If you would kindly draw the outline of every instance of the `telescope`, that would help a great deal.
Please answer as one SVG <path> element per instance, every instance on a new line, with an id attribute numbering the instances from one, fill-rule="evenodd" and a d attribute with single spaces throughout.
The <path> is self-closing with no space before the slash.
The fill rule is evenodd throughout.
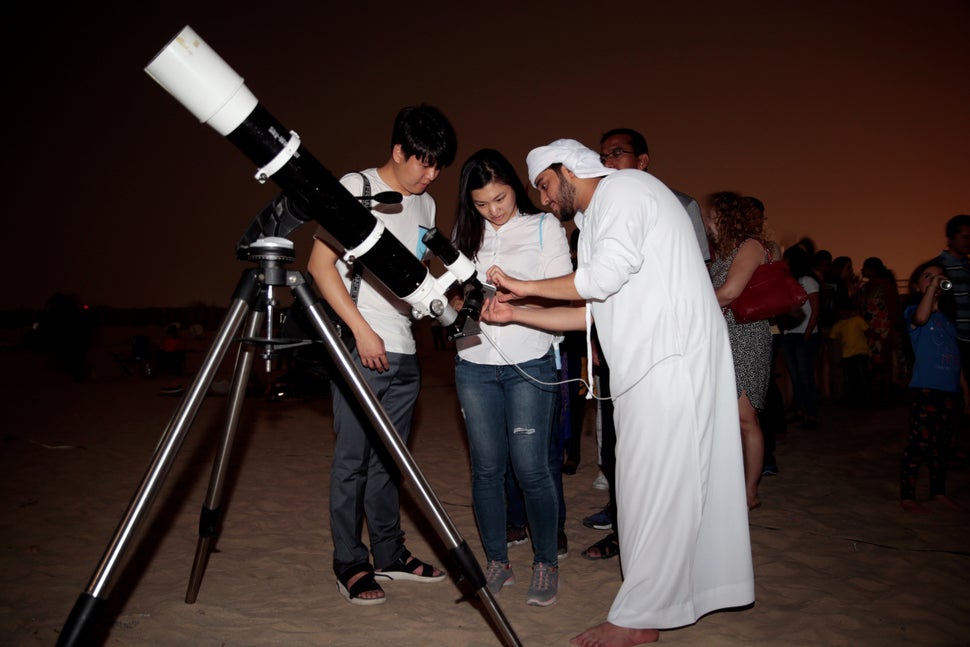
<path id="1" fill-rule="evenodd" d="M 256 165 L 255 178 L 260 184 L 271 180 L 283 190 L 283 197 L 274 203 L 275 211 L 294 228 L 312 218 L 343 246 L 347 263 L 360 263 L 396 296 L 409 304 L 413 318 L 436 317 L 452 338 L 470 334 L 477 326 L 466 327 L 470 316 L 461 317 L 449 304 L 445 293 L 454 284 L 471 284 L 480 289 L 474 264 L 454 248 L 445 237 L 432 234 L 436 248 L 430 250 L 443 258 L 446 270 L 437 280 L 419 259 L 388 231 L 307 149 L 297 133 L 286 128 L 261 105 L 239 75 L 189 27 L 185 27 L 155 58 L 146 68 L 147 73 L 203 123 L 207 124 L 232 143 Z M 477 322 L 477 313 L 472 312 L 472 323 Z M 281 231 L 276 234 L 284 237 L 289 231 Z"/>
<path id="2" fill-rule="evenodd" d="M 413 317 L 436 317 L 452 338 L 477 332 L 477 320 L 488 288 L 477 279 L 474 264 L 451 245 L 450 241 L 433 228 L 422 238 L 428 248 L 442 259 L 447 270 L 437 279 L 401 242 L 306 149 L 297 133 L 286 128 L 264 108 L 235 72 L 187 26 L 146 66 L 146 72 L 193 114 L 231 142 L 256 165 L 255 179 L 262 184 L 272 179 L 283 191 L 259 213 L 237 244 L 237 256 L 259 265 L 244 272 L 236 288 L 230 307 L 199 370 L 157 444 L 151 462 L 88 585 L 72 609 L 58 639 L 58 647 L 78 647 L 91 644 L 95 623 L 104 607 L 111 581 L 135 532 L 157 494 L 232 342 L 242 342 L 228 396 L 226 422 L 199 522 L 199 539 L 185 602 L 194 603 L 211 549 L 220 529 L 222 491 L 257 345 L 273 346 L 272 325 L 275 288 L 288 288 L 319 334 L 344 384 L 353 392 L 362 411 L 405 479 L 467 582 L 484 605 L 501 640 L 512 647 L 522 645 L 488 587 L 480 565 L 444 509 L 346 347 L 340 341 L 308 276 L 284 268 L 295 259 L 292 243 L 285 236 L 312 219 L 342 246 L 345 261 L 360 264 L 399 298 L 410 305 Z M 463 285 L 467 299 L 460 313 L 450 306 L 445 293 L 456 283 Z M 266 339 L 255 337 L 262 323 L 270 320 Z M 394 195 L 378 194 L 370 198 L 393 202 Z M 237 336 L 248 316 L 243 337 Z M 266 313 L 255 306 L 266 303 Z"/>

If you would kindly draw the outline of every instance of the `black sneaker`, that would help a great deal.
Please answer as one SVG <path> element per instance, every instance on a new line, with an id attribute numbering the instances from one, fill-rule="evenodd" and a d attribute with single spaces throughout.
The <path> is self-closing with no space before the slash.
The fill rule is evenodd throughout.
<path id="1" fill-rule="evenodd" d="M 558 534 L 557 553 L 559 560 L 565 559 L 568 555 L 568 540 L 566 535 L 564 531 L 560 530 Z"/>

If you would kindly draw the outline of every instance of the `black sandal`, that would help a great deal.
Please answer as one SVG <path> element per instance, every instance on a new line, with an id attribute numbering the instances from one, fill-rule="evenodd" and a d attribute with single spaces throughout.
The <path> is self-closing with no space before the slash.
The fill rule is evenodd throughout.
<path id="1" fill-rule="evenodd" d="M 362 593 L 374 591 L 384 591 L 375 579 L 373 567 L 367 562 L 350 567 L 341 573 L 337 575 L 337 589 L 345 599 L 352 604 L 366 606 L 382 604 L 386 602 L 386 595 L 376 598 L 364 598 L 360 597 Z M 348 587 L 347 583 L 361 572 L 365 574 Z"/>
<path id="2" fill-rule="evenodd" d="M 438 575 L 434 574 L 435 568 L 412 556 L 410 552 L 405 549 L 399 558 L 385 568 L 376 571 L 374 576 L 394 580 L 404 580 L 422 582 L 437 582 L 445 579 L 446 575 L 443 571 Z"/>
<path id="3" fill-rule="evenodd" d="M 593 544 L 581 553 L 583 557 L 590 560 L 597 560 L 608 559 L 619 555 L 620 546 L 619 546 L 617 533 L 611 531 L 607 536 Z M 594 556 L 588 552 L 593 549 L 597 550 L 599 554 Z"/>

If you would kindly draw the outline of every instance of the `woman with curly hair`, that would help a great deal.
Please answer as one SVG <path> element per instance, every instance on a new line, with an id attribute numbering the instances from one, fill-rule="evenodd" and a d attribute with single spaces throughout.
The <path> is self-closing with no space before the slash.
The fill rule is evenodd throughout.
<path id="1" fill-rule="evenodd" d="M 721 192 L 712 195 L 707 226 L 713 242 L 713 259 L 710 265 L 710 272 L 716 295 L 727 323 L 734 361 L 740 419 L 747 499 L 749 510 L 760 506 L 757 492 L 764 456 L 764 441 L 758 413 L 765 406 L 765 398 L 769 382 L 772 351 L 772 337 L 767 319 L 746 324 L 737 323 L 729 306 L 744 290 L 758 266 L 769 261 L 770 257 L 764 238 L 764 206 L 757 198 L 743 197 L 733 192 Z"/>

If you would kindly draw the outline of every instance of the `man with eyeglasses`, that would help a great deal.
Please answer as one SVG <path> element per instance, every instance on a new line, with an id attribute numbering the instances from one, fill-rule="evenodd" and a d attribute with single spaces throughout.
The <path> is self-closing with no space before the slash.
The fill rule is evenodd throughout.
<path id="1" fill-rule="evenodd" d="M 600 159 L 604 166 L 616 169 L 638 169 L 644 171 L 648 171 L 649 159 L 648 146 L 644 136 L 636 130 L 625 128 L 618 128 L 607 131 L 600 138 Z M 690 217 L 705 263 L 710 262 L 710 250 L 702 218 L 700 206 L 694 198 L 675 189 L 671 189 L 683 206 Z"/>
<path id="2" fill-rule="evenodd" d="M 619 541 L 616 518 L 615 467 L 616 462 L 615 455 L 616 435 L 613 419 L 613 408 L 611 400 L 599 400 L 597 404 L 600 410 L 601 429 L 600 438 L 601 468 L 609 488 L 609 502 L 602 510 L 583 519 L 583 524 L 590 528 L 611 531 L 606 537 L 594 543 L 582 552 L 582 556 L 591 560 L 609 559 L 619 554 Z M 644 136 L 636 130 L 625 128 L 615 128 L 604 133 L 600 140 L 600 161 L 607 168 L 648 170 L 649 160 L 648 146 Z M 689 215 L 705 263 L 710 262 L 710 251 L 699 205 L 694 198 L 671 188 Z M 600 394 L 604 397 L 610 397 L 609 369 L 598 348 L 594 345 L 598 363 L 596 367 Z"/>

